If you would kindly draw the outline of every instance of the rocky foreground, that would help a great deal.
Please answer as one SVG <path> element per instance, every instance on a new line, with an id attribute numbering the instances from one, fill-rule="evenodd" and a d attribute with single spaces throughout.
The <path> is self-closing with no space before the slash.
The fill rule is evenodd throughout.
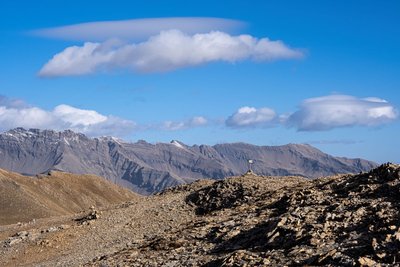
<path id="1" fill-rule="evenodd" d="M 262 177 L 249 174 L 216 182 L 205 180 L 167 190 L 156 196 L 142 198 L 100 211 L 93 209 L 74 216 L 45 219 L 25 224 L 0 227 L 0 266 L 30 265 L 41 266 L 258 266 L 300 266 L 304 265 L 345 266 L 400 266 L 400 208 L 400 165 L 385 164 L 367 173 L 323 178 L 311 181 L 296 177 Z"/>

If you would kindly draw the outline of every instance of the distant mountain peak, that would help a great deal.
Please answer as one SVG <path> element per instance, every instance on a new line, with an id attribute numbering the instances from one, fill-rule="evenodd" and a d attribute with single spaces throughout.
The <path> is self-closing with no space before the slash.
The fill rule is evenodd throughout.
<path id="1" fill-rule="evenodd" d="M 220 179 L 231 176 L 244 174 L 248 169 L 248 159 L 256 160 L 251 168 L 258 175 L 279 176 L 293 175 L 313 178 L 341 173 L 357 173 L 368 170 L 376 166 L 374 162 L 358 159 L 349 159 L 330 156 L 311 146 L 302 144 L 293 144 L 278 146 L 259 146 L 243 143 L 221 144 L 212 146 L 202 145 L 188 146 L 180 141 L 174 140 L 167 144 L 163 143 L 152 144 L 142 140 L 135 143 L 126 142 L 114 137 L 89 138 L 82 134 L 69 130 L 61 131 L 17 128 L 0 134 L 0 167 L 24 174 L 35 175 L 53 170 L 57 170 L 80 174 L 95 174 L 143 194 L 148 194 L 163 190 L 168 187 L 204 178 Z"/>
<path id="2" fill-rule="evenodd" d="M 176 140 L 173 140 L 169 143 L 179 148 L 184 148 L 187 146 L 181 142 Z"/>
<path id="3" fill-rule="evenodd" d="M 101 137 L 95 138 L 101 141 L 112 142 L 119 143 L 117 144 L 127 143 L 124 140 L 116 137 L 110 136 L 103 136 Z"/>

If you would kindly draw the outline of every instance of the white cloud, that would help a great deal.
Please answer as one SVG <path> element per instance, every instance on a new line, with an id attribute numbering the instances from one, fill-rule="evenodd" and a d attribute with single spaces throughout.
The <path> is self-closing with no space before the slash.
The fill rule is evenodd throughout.
<path id="1" fill-rule="evenodd" d="M 288 117 L 286 123 L 290 126 L 295 127 L 300 131 L 317 131 L 328 130 L 339 127 L 360 126 L 375 126 L 390 122 L 397 118 L 398 114 L 396 110 L 391 104 L 384 100 L 376 97 L 371 98 L 357 98 L 353 96 L 345 95 L 331 95 L 321 97 L 306 99 L 300 106 L 299 110 Z"/>
<path id="2" fill-rule="evenodd" d="M 199 127 L 204 126 L 208 124 L 208 120 L 205 118 L 201 116 L 197 116 L 185 121 L 166 121 L 162 123 L 161 127 L 157 127 L 155 128 L 160 128 L 163 130 L 172 131 L 183 130 L 191 128 Z"/>
<path id="3" fill-rule="evenodd" d="M 37 107 L 21 106 L 6 105 L 4 100 L 2 104 L 0 101 L 0 130 L 6 130 L 17 127 L 62 130 L 69 129 L 74 131 L 83 133 L 92 136 L 112 135 L 113 136 L 123 136 L 131 133 L 135 127 L 135 123 L 131 121 L 112 116 L 106 116 L 92 110 L 79 109 L 68 105 L 60 105 L 56 107 L 51 111 L 47 111 Z"/>
<path id="4" fill-rule="evenodd" d="M 80 75 L 85 74 L 93 73 L 94 72 L 103 65 L 108 63 L 108 62 L 112 61 L 113 51 L 106 51 L 102 50 L 100 44 L 92 43 L 85 43 L 82 47 L 74 46 L 66 48 L 63 52 L 57 54 L 40 70 L 39 75 L 47 77 L 60 76 Z"/>
<path id="5" fill-rule="evenodd" d="M 138 41 L 147 39 L 151 36 L 157 35 L 162 31 L 177 29 L 187 34 L 204 33 L 212 31 L 220 31 L 231 32 L 244 26 L 243 22 L 235 20 L 218 18 L 198 17 L 176 17 L 174 18 L 153 18 L 113 21 L 105 21 L 91 22 L 52 28 L 36 30 L 32 32 L 35 35 L 59 39 L 78 41 L 83 41 L 102 42 L 111 39 L 129 40 Z"/>
<path id="6" fill-rule="evenodd" d="M 107 119 L 107 117 L 98 113 L 98 112 L 91 110 L 85 110 L 76 108 L 68 105 L 63 104 L 54 108 L 53 114 L 61 120 L 68 123 L 73 127 L 80 125 L 87 126 L 91 125 L 105 122 Z"/>
<path id="7" fill-rule="evenodd" d="M 227 126 L 235 128 L 256 127 L 260 127 L 271 126 L 274 122 L 276 118 L 276 114 L 275 111 L 269 108 L 260 108 L 258 109 L 253 107 L 249 107 L 245 106 L 240 108 L 232 115 L 225 122 Z"/>
<path id="8" fill-rule="evenodd" d="M 208 123 L 207 119 L 201 116 L 196 116 L 191 119 L 189 124 L 192 126 L 202 126 L 207 124 Z"/>
<path id="9" fill-rule="evenodd" d="M 0 126 L 2 130 L 6 130 L 12 128 L 18 127 L 35 128 L 47 128 L 44 126 L 50 125 L 57 122 L 51 113 L 36 107 L 16 108 L 12 107 L 0 106 Z"/>
<path id="10" fill-rule="evenodd" d="M 234 36 L 218 31 L 189 35 L 178 30 L 168 30 L 160 33 L 141 43 L 135 44 L 123 44 L 110 41 L 102 43 L 87 42 L 82 46 L 72 46 L 57 54 L 43 66 L 38 75 L 44 77 L 49 77 L 90 74 L 99 71 L 105 71 L 115 69 L 128 69 L 139 72 L 164 72 L 186 67 L 194 66 L 216 61 L 235 62 L 246 60 L 265 61 L 299 58 L 303 56 L 302 52 L 290 48 L 280 41 L 272 41 L 267 38 L 258 39 L 249 35 L 242 35 Z"/>

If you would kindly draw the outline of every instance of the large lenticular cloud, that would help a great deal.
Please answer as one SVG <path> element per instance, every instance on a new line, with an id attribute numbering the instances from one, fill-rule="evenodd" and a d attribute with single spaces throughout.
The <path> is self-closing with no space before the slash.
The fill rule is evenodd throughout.
<path id="1" fill-rule="evenodd" d="M 87 42 L 82 46 L 72 46 L 57 54 L 45 64 L 38 74 L 43 77 L 50 77 L 91 74 L 100 71 L 107 71 L 115 69 L 129 69 L 136 72 L 166 72 L 181 68 L 190 67 L 217 61 L 232 62 L 237 62 L 245 60 L 262 61 L 269 61 L 300 58 L 304 55 L 298 50 L 290 48 L 281 41 L 273 41 L 266 38 L 259 39 L 248 35 L 232 36 L 226 33 L 217 31 L 201 34 L 188 35 L 178 30 L 168 30 L 159 34 L 142 43 L 124 44 L 113 41 L 98 43 Z"/>
<path id="2" fill-rule="evenodd" d="M 376 126 L 390 122 L 397 118 L 398 113 L 394 107 L 385 100 L 378 98 L 357 98 L 353 96 L 343 95 L 332 95 L 307 99 L 300 105 L 299 110 L 288 117 L 287 124 L 298 129 L 300 131 L 317 131 L 328 130 L 340 127 L 363 126 Z"/>
<path id="3" fill-rule="evenodd" d="M 150 18 L 112 21 L 100 21 L 90 22 L 36 30 L 31 33 L 37 36 L 74 41 L 89 42 L 103 42 L 112 39 L 116 39 L 130 41 L 142 41 L 146 40 L 150 37 L 158 34 L 162 31 L 173 29 L 179 30 L 187 34 L 206 33 L 212 31 L 221 31 L 230 33 L 235 32 L 245 26 L 243 22 L 236 20 L 220 18 L 204 17 L 172 17 L 168 18 Z"/>

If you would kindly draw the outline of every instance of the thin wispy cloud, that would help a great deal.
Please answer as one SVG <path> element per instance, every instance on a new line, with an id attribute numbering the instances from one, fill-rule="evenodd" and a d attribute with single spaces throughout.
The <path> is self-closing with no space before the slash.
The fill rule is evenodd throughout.
<path id="1" fill-rule="evenodd" d="M 6 96 L 2 95 L 0 95 L 0 106 L 4 106 L 12 108 L 18 108 L 29 107 L 29 105 L 24 101 L 20 99 L 16 99 L 10 98 Z"/>
<path id="2" fill-rule="evenodd" d="M 306 142 L 306 144 L 317 145 L 352 145 L 364 143 L 365 142 L 361 140 L 343 139 L 340 139 L 336 140 L 314 140 Z"/>
<path id="3" fill-rule="evenodd" d="M 31 32 L 34 35 L 51 38 L 75 41 L 88 42 L 102 42 L 111 39 L 116 39 L 130 41 L 141 41 L 146 40 L 150 37 L 158 34 L 163 31 L 175 29 L 190 35 L 198 33 L 206 33 L 212 31 L 221 31 L 231 33 L 245 27 L 245 23 L 237 20 L 220 18 L 202 17 L 173 17 L 171 18 L 152 18 L 112 21 L 101 21 L 84 23 L 43 29 L 36 30 Z"/>
<path id="4" fill-rule="evenodd" d="M 299 109 L 287 118 L 286 125 L 294 127 L 300 131 L 320 131 L 329 130 L 340 127 L 365 126 L 376 126 L 391 122 L 398 117 L 398 113 L 394 106 L 385 100 L 376 97 L 364 98 L 357 98 L 353 96 L 345 95 L 328 95 L 330 96 L 317 97 L 304 100 Z"/>
<path id="5" fill-rule="evenodd" d="M 290 48 L 281 41 L 273 41 L 266 38 L 259 39 L 249 35 L 242 35 L 234 36 L 218 31 L 189 35 L 178 30 L 164 31 L 144 42 L 129 44 L 123 44 L 113 41 L 98 43 L 87 42 L 82 46 L 72 46 L 57 54 L 43 66 L 38 75 L 44 77 L 50 77 L 91 74 L 100 71 L 109 71 L 115 69 L 129 69 L 136 72 L 166 72 L 181 68 L 190 67 L 212 62 L 221 61 L 233 63 L 246 60 L 259 61 L 269 61 L 301 58 L 304 54 L 298 50 Z"/>
<path id="6" fill-rule="evenodd" d="M 161 125 L 153 127 L 154 128 L 158 128 L 162 130 L 173 131 L 184 130 L 199 127 L 205 126 L 208 124 L 208 120 L 205 118 L 201 116 L 197 116 L 185 121 L 166 121 L 161 124 Z"/>
<path id="7" fill-rule="evenodd" d="M 245 106 L 240 108 L 226 120 L 225 124 L 229 127 L 236 128 L 248 128 L 261 127 L 272 126 L 277 116 L 275 111 L 269 108 L 263 107 L 265 108 L 257 108 Z"/>

